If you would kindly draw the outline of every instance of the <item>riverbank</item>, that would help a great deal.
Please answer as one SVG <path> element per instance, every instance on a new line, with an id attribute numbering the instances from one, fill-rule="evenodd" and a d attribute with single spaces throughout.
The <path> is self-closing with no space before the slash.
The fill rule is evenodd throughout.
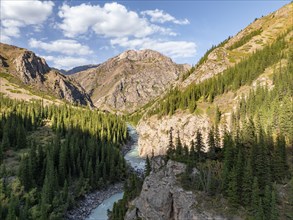
<path id="1" fill-rule="evenodd" d="M 98 207 L 104 200 L 108 199 L 114 195 L 118 193 L 123 193 L 123 181 L 114 185 L 109 186 L 104 190 L 96 191 L 92 193 L 87 194 L 84 198 L 78 201 L 76 206 L 71 210 L 66 213 L 66 218 L 64 219 L 71 220 L 83 220 L 90 216 L 92 211 Z M 138 136 L 135 129 L 132 126 L 128 125 L 129 139 L 126 144 L 125 143 L 121 149 L 121 152 L 125 159 L 128 165 L 128 172 L 135 172 L 138 176 L 142 178 L 144 174 L 144 159 L 140 158 L 138 154 Z"/>
<path id="2" fill-rule="evenodd" d="M 68 220 L 83 220 L 87 218 L 91 213 L 94 209 L 95 209 L 105 200 L 109 198 L 117 193 L 123 192 L 123 188 L 124 182 L 120 182 L 109 186 L 105 189 L 86 194 L 82 199 L 77 201 L 77 203 L 74 207 L 74 208 L 66 212 L 65 219 Z M 133 144 L 135 144 L 135 140 L 134 139 L 130 137 L 126 144 L 122 147 L 121 152 L 124 157 L 132 148 Z M 130 172 L 135 172 L 135 170 L 130 166 L 129 165 Z"/>
<path id="3" fill-rule="evenodd" d="M 109 198 L 113 195 L 117 193 L 123 192 L 123 183 L 121 182 L 116 184 L 108 186 L 105 190 L 96 191 L 85 195 L 84 198 L 78 201 L 76 206 L 71 210 L 69 210 L 66 214 L 66 215 L 65 219 L 70 220 L 83 220 L 90 215 L 92 210 L 93 210 L 101 204 L 104 200 Z"/>

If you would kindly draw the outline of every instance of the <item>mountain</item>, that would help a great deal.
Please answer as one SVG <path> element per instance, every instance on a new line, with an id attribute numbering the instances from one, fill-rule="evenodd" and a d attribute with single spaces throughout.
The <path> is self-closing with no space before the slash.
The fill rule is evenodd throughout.
<path id="1" fill-rule="evenodd" d="M 90 96 L 95 106 L 99 108 L 113 111 L 128 112 L 133 112 L 138 108 L 146 104 L 167 91 L 170 86 L 175 80 L 179 78 L 180 74 L 186 72 L 190 67 L 187 65 L 182 65 L 176 64 L 169 58 L 153 50 L 139 50 L 141 51 L 128 50 L 117 56 L 112 58 L 98 66 L 69 76 L 79 82 L 80 84 Z"/>
<path id="2" fill-rule="evenodd" d="M 174 84 L 173 90 L 163 97 L 159 99 L 148 108 L 138 110 L 137 114 L 133 114 L 133 118 L 141 118 L 137 126 L 140 137 L 139 141 L 140 155 L 144 156 L 153 152 L 156 154 L 165 154 L 169 141 L 169 132 L 173 127 L 175 135 L 177 132 L 181 139 L 182 143 L 189 144 L 195 137 L 197 130 L 203 131 L 204 142 L 208 142 L 208 133 L 210 129 L 215 123 L 215 115 L 220 115 L 219 131 L 222 136 L 224 129 L 231 129 L 230 125 L 233 120 L 232 116 L 235 112 L 242 98 L 248 96 L 252 90 L 256 90 L 259 86 L 268 87 L 271 91 L 279 81 L 274 81 L 276 78 L 275 74 L 279 71 L 285 73 L 284 67 L 291 62 L 290 51 L 292 51 L 292 15 L 293 5 L 291 2 L 275 12 L 254 21 L 247 27 L 239 32 L 236 36 L 228 38 L 217 46 L 211 48 L 193 69 L 189 71 L 178 80 Z M 269 108 L 268 105 L 263 114 L 268 116 L 267 121 L 273 120 L 268 112 Z M 277 105 L 284 106 L 281 102 Z M 264 124 L 269 123 L 264 121 Z"/>
<path id="3" fill-rule="evenodd" d="M 8 96 L 16 98 L 22 98 L 29 99 L 29 97 L 34 98 L 41 96 L 48 99 L 55 98 L 82 105 L 87 105 L 92 106 L 91 100 L 83 89 L 73 80 L 50 68 L 44 59 L 37 56 L 32 52 L 25 49 L 1 43 L 0 60 L 1 81 L 7 82 L 2 88 L 1 92 L 8 94 Z M 14 97 L 13 89 L 17 95 Z"/>
<path id="4" fill-rule="evenodd" d="M 91 65 L 86 65 L 75 67 L 69 70 L 59 69 L 53 68 L 55 69 L 62 73 L 62 74 L 66 75 L 70 75 L 74 74 L 78 72 L 84 71 L 89 69 L 98 67 L 100 65 L 96 65 L 90 64 Z"/>

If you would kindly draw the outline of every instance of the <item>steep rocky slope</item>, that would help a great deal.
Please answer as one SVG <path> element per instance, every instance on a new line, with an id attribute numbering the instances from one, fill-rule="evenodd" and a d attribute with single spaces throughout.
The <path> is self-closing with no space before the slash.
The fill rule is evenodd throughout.
<path id="1" fill-rule="evenodd" d="M 172 127 L 176 133 L 178 132 L 183 143 L 188 144 L 195 138 L 196 131 L 199 130 L 204 134 L 205 140 L 210 126 L 214 124 L 215 110 L 217 105 L 222 113 L 221 117 L 220 132 L 225 127 L 229 129 L 230 116 L 235 109 L 239 102 L 240 98 L 258 85 L 268 85 L 268 87 L 273 87 L 271 74 L 283 65 L 290 61 L 285 58 L 266 68 L 261 75 L 250 84 L 241 87 L 235 91 L 229 91 L 221 95 L 215 97 L 214 101 L 211 103 L 202 99 L 197 101 L 197 108 L 195 112 L 191 114 L 188 110 L 182 110 L 178 109 L 174 114 L 161 116 L 145 114 L 138 124 L 137 129 L 140 136 L 139 142 L 140 154 L 144 156 L 153 152 L 156 154 L 164 154 L 169 141 L 169 131 Z M 177 86 L 183 91 L 192 86 L 223 72 L 225 69 L 238 64 L 242 60 L 248 59 L 256 50 L 261 51 L 265 46 L 277 41 L 278 37 L 287 32 L 284 38 L 288 45 L 292 45 L 293 40 L 292 19 L 293 4 L 291 3 L 269 15 L 256 20 L 246 28 L 233 37 L 221 44 L 210 52 L 188 77 L 184 77 L 185 80 L 176 82 Z M 153 104 L 148 111 L 158 108 L 158 103 L 167 101 L 161 98 L 158 102 Z M 285 54 L 289 51 L 286 47 L 283 52 Z"/>
<path id="2" fill-rule="evenodd" d="M 257 50 L 261 50 L 267 45 L 273 42 L 284 32 L 291 28 L 293 24 L 292 18 L 293 4 L 291 3 L 270 14 L 259 19 L 257 19 L 244 29 L 242 30 L 235 36 L 224 41 L 217 47 L 209 53 L 206 59 L 196 68 L 194 72 L 187 77 L 179 86 L 185 87 L 194 82 L 200 82 L 222 72 L 229 67 L 234 66 L 235 64 L 248 57 Z"/>
<path id="3" fill-rule="evenodd" d="M 175 81 L 181 73 L 185 72 L 190 67 L 187 65 L 180 65 L 176 64 L 169 58 L 155 51 L 149 50 L 143 50 L 139 51 L 129 50 L 109 60 L 95 68 L 80 72 L 72 76 L 77 81 L 78 81 L 90 96 L 95 106 L 104 109 L 111 110 L 115 110 L 127 112 L 131 112 L 147 103 L 167 90 L 171 83 Z"/>
<path id="4" fill-rule="evenodd" d="M 155 157 L 152 162 L 152 168 L 153 172 L 145 179 L 140 195 L 135 200 L 131 202 L 130 207 L 125 217 L 126 220 L 146 219 L 167 220 L 180 220 L 195 219 L 202 220 L 215 219 L 219 220 L 230 219 L 242 219 L 237 216 L 226 216 L 221 211 L 217 212 L 217 206 L 223 206 L 224 208 L 226 202 L 223 199 L 219 204 L 214 204 L 210 208 L 207 201 L 203 200 L 200 192 L 196 193 L 196 194 L 190 191 L 185 191 L 180 185 L 177 177 L 185 172 L 186 166 L 187 165 L 169 160 L 167 164 L 165 165 L 163 160 L 159 157 Z M 198 172 L 195 168 L 194 173 Z"/>
<path id="5" fill-rule="evenodd" d="M 76 83 L 72 80 L 49 67 L 44 59 L 37 56 L 32 52 L 25 49 L 1 43 L 0 46 L 0 65 L 1 79 L 6 78 L 12 80 L 14 84 L 18 84 L 19 87 L 25 88 L 31 90 L 31 92 L 38 94 L 42 93 L 42 95 L 52 96 L 59 99 L 63 99 L 69 102 L 84 105 L 92 105 L 91 100 L 82 88 Z M 0 91 L 4 94 L 6 90 Z M 17 97 L 21 98 L 20 93 Z"/>

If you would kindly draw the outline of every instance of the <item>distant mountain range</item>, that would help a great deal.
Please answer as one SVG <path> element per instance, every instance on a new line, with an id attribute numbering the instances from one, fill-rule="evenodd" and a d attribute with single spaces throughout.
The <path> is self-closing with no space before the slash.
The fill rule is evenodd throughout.
<path id="1" fill-rule="evenodd" d="M 86 65 L 75 67 L 69 70 L 68 70 L 53 68 L 51 69 L 54 69 L 60 72 L 65 75 L 70 75 L 74 74 L 78 72 L 84 71 L 89 69 L 98 67 L 99 65 L 100 64 L 95 65 L 91 64 L 90 65 Z"/>

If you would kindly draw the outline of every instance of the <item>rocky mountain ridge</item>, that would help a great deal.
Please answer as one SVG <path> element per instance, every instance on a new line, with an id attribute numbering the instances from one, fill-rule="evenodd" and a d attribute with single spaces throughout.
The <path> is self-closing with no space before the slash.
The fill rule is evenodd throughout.
<path id="1" fill-rule="evenodd" d="M 190 68 L 188 65 L 179 65 L 174 63 L 170 58 L 163 55 L 158 52 L 151 50 L 142 50 L 140 51 L 128 50 L 115 57 L 114 57 L 94 68 L 71 75 L 71 77 L 80 83 L 80 84 L 90 96 L 95 106 L 102 109 L 113 111 L 128 112 L 132 112 L 157 97 L 166 92 L 170 86 L 179 76 Z"/>
<path id="2" fill-rule="evenodd" d="M 37 56 L 32 52 L 25 49 L 1 43 L 0 46 L 1 47 L 0 54 L 0 70 L 4 77 L 9 77 L 13 76 L 18 83 L 29 86 L 37 93 L 42 92 L 45 94 L 50 95 L 59 99 L 65 100 L 72 103 L 83 105 L 87 105 L 92 106 L 92 103 L 89 97 L 83 89 L 77 83 L 55 70 L 53 70 L 49 67 L 44 59 Z M 21 98 L 21 94 L 17 97 Z M 0 91 L 4 93 L 6 91 Z"/>
<path id="3" fill-rule="evenodd" d="M 214 124 L 213 120 L 214 118 L 216 106 L 222 111 L 220 128 L 229 128 L 232 112 L 235 111 L 241 97 L 247 95 L 251 89 L 253 89 L 258 85 L 273 87 L 271 74 L 281 66 L 291 61 L 285 59 L 280 63 L 267 67 L 260 76 L 249 85 L 240 87 L 237 91 L 230 91 L 215 98 L 213 104 L 203 100 L 197 102 L 197 109 L 195 113 L 191 113 L 187 110 L 178 110 L 172 115 L 167 115 L 163 116 L 157 115 L 148 116 L 147 109 L 136 127 L 141 138 L 139 140 L 140 154 L 144 156 L 153 152 L 157 155 L 164 154 L 168 145 L 169 137 L 169 132 L 172 126 L 176 133 L 178 130 L 182 143 L 189 145 L 191 140 L 195 139 L 195 135 L 198 129 L 203 133 L 205 141 L 207 136 L 208 128 Z M 210 52 L 205 59 L 185 80 L 176 82 L 176 85 L 182 90 L 186 89 L 187 87 L 201 82 L 223 72 L 226 69 L 237 64 L 242 60 L 249 58 L 256 50 L 262 50 L 265 46 L 277 41 L 280 35 L 287 33 L 284 39 L 290 44 L 293 38 L 292 23 L 292 18 L 291 13 L 293 9 L 293 4 L 290 3 L 273 13 L 269 15 L 256 20 L 246 28 L 233 37 L 224 42 Z M 149 109 L 157 108 L 155 102 Z M 161 99 L 156 102 L 165 102 L 167 100 Z M 235 49 L 231 46 L 238 44 Z"/>
<path id="4" fill-rule="evenodd" d="M 218 74 L 223 72 L 226 69 L 240 62 L 241 60 L 246 58 L 256 51 L 262 49 L 266 46 L 277 40 L 278 36 L 292 27 L 292 15 L 293 7 L 291 3 L 268 15 L 255 20 L 245 28 L 237 33 L 234 37 L 230 37 L 222 42 L 210 52 L 204 60 L 185 80 L 178 85 L 184 88 L 193 83 L 199 83 Z"/>

